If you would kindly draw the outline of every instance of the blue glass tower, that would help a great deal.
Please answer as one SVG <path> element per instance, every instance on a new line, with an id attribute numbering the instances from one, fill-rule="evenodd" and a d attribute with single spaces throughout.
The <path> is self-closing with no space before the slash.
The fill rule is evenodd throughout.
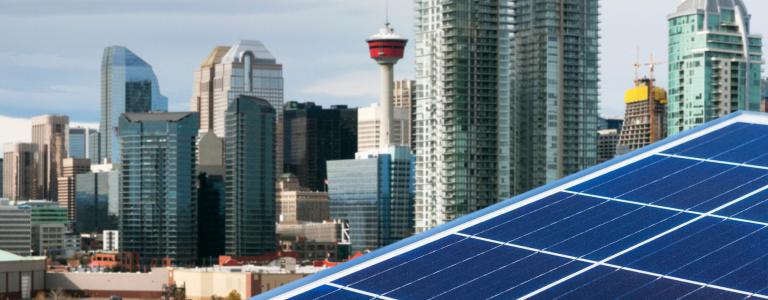
<path id="1" fill-rule="evenodd" d="M 160 93 L 158 80 L 149 64 L 125 47 L 118 46 L 105 47 L 101 69 L 101 110 L 100 129 L 101 135 L 100 140 L 101 148 L 100 159 L 92 161 L 101 161 L 105 159 L 109 162 L 120 163 L 120 145 L 117 136 L 118 119 L 122 113 L 138 113 L 154 111 L 158 112 L 167 111 L 167 98 Z"/>

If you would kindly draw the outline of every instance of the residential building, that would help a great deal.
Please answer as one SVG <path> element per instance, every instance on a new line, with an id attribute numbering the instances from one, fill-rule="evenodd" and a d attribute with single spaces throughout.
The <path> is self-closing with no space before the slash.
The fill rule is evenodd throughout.
<path id="1" fill-rule="evenodd" d="M 365 107 L 358 108 L 357 131 L 357 152 L 363 152 L 376 150 L 383 146 L 380 144 L 381 135 L 381 118 L 382 112 L 378 103 Z M 393 118 L 391 122 L 392 130 L 392 143 L 403 146 L 410 147 L 411 142 L 410 135 L 410 108 L 404 107 L 393 107 Z"/>
<path id="2" fill-rule="evenodd" d="M 351 251 L 362 251 L 376 249 L 413 235 L 413 205 L 412 154 L 407 147 L 390 145 L 389 149 L 381 149 L 377 152 L 359 153 L 355 160 L 337 160 L 328 162 L 328 189 L 330 213 L 331 219 L 348 221 L 350 229 Z"/>
<path id="3" fill-rule="evenodd" d="M 673 135 L 738 110 L 747 110 L 756 111 L 760 109 L 761 92 L 760 85 L 763 60 L 762 55 L 762 36 L 751 31 L 750 21 L 751 17 L 742 0 L 686 0 L 679 3 L 676 11 L 668 16 L 669 34 L 669 85 L 668 134 Z"/>
<path id="4" fill-rule="evenodd" d="M 120 115 L 124 113 L 142 113 L 152 111 L 156 112 L 167 111 L 167 98 L 161 94 L 158 80 L 153 71 L 152 66 L 127 48 L 120 46 L 111 46 L 104 49 L 101 67 L 101 114 L 99 131 L 100 135 L 99 159 L 91 157 L 92 161 L 99 163 L 120 163 L 120 144 L 117 131 Z"/>
<path id="5" fill-rule="evenodd" d="M 74 224 L 76 217 L 76 175 L 89 172 L 91 168 L 91 163 L 89 159 L 71 158 L 66 158 L 61 161 L 61 168 L 62 172 L 58 178 L 57 182 L 58 186 L 58 202 L 60 206 L 67 209 L 70 222 Z"/>
<path id="6" fill-rule="evenodd" d="M 225 203 L 226 197 L 224 179 L 225 175 L 224 160 L 224 142 L 211 131 L 202 134 L 198 142 L 198 214 L 197 225 L 198 247 L 198 263 L 204 265 L 208 262 L 215 261 L 221 255 L 225 254 Z"/>
<path id="7" fill-rule="evenodd" d="M 39 160 L 37 165 L 34 179 L 36 186 L 34 191 L 33 198 L 57 201 L 58 197 L 58 178 L 62 171 L 61 167 L 61 163 L 64 158 L 68 157 L 66 139 L 69 123 L 69 117 L 57 115 L 45 115 L 32 118 L 32 143 L 36 145 L 39 153 Z"/>
<path id="8" fill-rule="evenodd" d="M 3 179 L 3 196 L 12 200 L 27 200 L 32 198 L 36 186 L 34 182 L 36 175 L 35 170 L 39 160 L 38 145 L 29 143 L 18 143 L 16 144 L 8 144 L 4 145 Z"/>
<path id="9" fill-rule="evenodd" d="M 413 109 L 413 150 L 416 156 L 415 165 L 415 226 L 418 233 L 458 217 L 487 206 L 512 195 L 512 162 L 511 73 L 512 37 L 510 29 L 512 14 L 511 1 L 447 1 L 417 0 L 415 4 L 416 14 L 416 96 Z"/>
<path id="10" fill-rule="evenodd" d="M 619 131 L 615 129 L 599 129 L 598 132 L 598 136 L 597 163 L 601 163 L 612 159 L 616 156 L 617 152 L 617 145 L 619 141 Z"/>
<path id="11" fill-rule="evenodd" d="M 31 200 L 20 204 L 18 208 L 30 210 L 31 216 L 31 228 L 32 250 L 32 255 L 52 256 L 57 256 L 63 253 L 65 246 L 65 236 L 70 222 L 67 215 L 67 209 L 60 207 L 57 202 L 42 200 Z"/>
<path id="12" fill-rule="evenodd" d="M 276 250 L 275 223 L 275 152 L 276 144 L 275 119 L 278 113 L 267 100 L 249 96 L 239 96 L 230 104 L 226 114 L 225 159 L 226 176 L 225 181 L 226 192 L 225 219 L 225 254 L 233 256 L 258 256 Z"/>
<path id="13" fill-rule="evenodd" d="M 119 226 L 120 194 L 120 172 L 115 165 L 109 164 L 104 165 L 93 165 L 89 172 L 77 174 L 75 177 L 75 216 L 74 220 L 75 226 L 75 231 L 82 234 L 87 233 L 100 233 L 106 230 L 117 230 Z"/>
<path id="14" fill-rule="evenodd" d="M 287 173 L 280 176 L 277 183 L 276 207 L 278 219 L 278 222 L 283 223 L 312 222 L 319 223 L 330 219 L 329 216 L 328 192 L 312 191 L 303 187 L 297 176 Z"/>
<path id="15" fill-rule="evenodd" d="M 25 256 L 31 255 L 32 245 L 32 238 L 31 211 L 26 209 L 22 209 L 17 206 L 10 205 L 8 199 L 0 199 L 0 250 L 6 251 L 16 255 Z"/>
<path id="16" fill-rule="evenodd" d="M 0 299 L 32 299 L 41 293 L 46 293 L 45 279 L 47 266 L 46 257 L 24 257 L 12 252 L 0 250 L 0 280 L 3 284 L 0 285 Z"/>
<path id="17" fill-rule="evenodd" d="M 597 140 L 599 64 L 599 0 L 562 0 L 558 1 L 514 0 L 514 51 L 513 55 L 514 87 L 513 109 L 516 113 L 512 126 L 516 143 L 514 154 L 515 194 L 521 193 L 594 165 L 597 161 Z"/>
<path id="18" fill-rule="evenodd" d="M 667 92 L 662 88 L 655 86 L 655 80 L 651 78 L 644 78 L 635 80 L 635 87 L 628 90 L 625 94 L 624 102 L 626 103 L 625 118 L 618 143 L 617 154 L 624 154 L 641 148 L 663 139 L 667 136 Z"/>
<path id="19" fill-rule="evenodd" d="M 325 162 L 329 160 L 354 158 L 357 147 L 357 110 L 341 105 L 332 106 L 329 110 L 310 102 L 302 103 L 290 101 L 284 107 L 283 129 L 284 171 L 296 175 L 303 186 L 315 191 L 324 191 L 327 175 Z"/>
<path id="20" fill-rule="evenodd" d="M 174 112 L 172 113 L 125 113 L 120 117 L 119 128 L 119 135 L 121 143 L 120 194 L 120 242 L 121 250 L 138 254 L 141 265 L 163 264 L 186 265 L 194 263 L 196 256 L 196 212 L 197 202 L 196 183 L 197 179 L 196 162 L 196 144 L 199 125 L 198 113 L 188 112 Z"/>
<path id="21" fill-rule="evenodd" d="M 103 233 L 103 251 L 118 251 L 120 250 L 119 243 L 119 231 L 117 230 L 104 230 Z"/>

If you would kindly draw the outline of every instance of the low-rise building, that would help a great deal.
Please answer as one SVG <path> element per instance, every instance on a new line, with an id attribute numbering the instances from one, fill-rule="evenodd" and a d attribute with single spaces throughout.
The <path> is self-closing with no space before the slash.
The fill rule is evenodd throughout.
<path id="1" fill-rule="evenodd" d="M 30 299 L 36 296 L 40 292 L 45 292 L 46 257 L 23 257 L 7 251 L 0 250 L 0 299 Z"/>
<path id="2" fill-rule="evenodd" d="M 277 189 L 276 206 L 278 218 L 278 222 L 321 222 L 329 219 L 329 209 L 328 192 L 311 191 L 301 186 L 298 177 L 292 174 L 283 174 L 278 178 Z"/>

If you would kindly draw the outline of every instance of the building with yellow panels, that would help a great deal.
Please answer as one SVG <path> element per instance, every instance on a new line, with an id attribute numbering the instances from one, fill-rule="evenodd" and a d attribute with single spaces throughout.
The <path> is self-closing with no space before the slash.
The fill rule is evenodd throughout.
<path id="1" fill-rule="evenodd" d="M 635 87 L 628 90 L 625 94 L 624 101 L 626 105 L 625 118 L 617 147 L 617 153 L 621 154 L 638 149 L 662 139 L 666 137 L 667 133 L 667 92 L 662 88 L 656 87 L 654 79 L 643 78 L 635 81 Z"/>

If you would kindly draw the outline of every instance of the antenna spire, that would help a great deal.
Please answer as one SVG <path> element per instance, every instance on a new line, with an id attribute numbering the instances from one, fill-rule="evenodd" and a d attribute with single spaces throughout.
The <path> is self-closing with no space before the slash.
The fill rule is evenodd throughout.
<path id="1" fill-rule="evenodd" d="M 385 24 L 388 28 L 390 24 L 389 19 L 389 0 L 385 0 Z"/>

